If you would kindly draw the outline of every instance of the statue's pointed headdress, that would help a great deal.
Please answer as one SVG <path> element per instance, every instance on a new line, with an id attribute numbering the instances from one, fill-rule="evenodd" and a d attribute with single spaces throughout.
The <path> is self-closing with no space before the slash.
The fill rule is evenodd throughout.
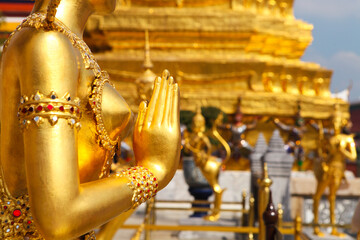
<path id="1" fill-rule="evenodd" d="M 200 123 L 205 124 L 205 119 L 203 115 L 202 114 L 201 105 L 198 105 L 196 109 L 196 113 L 194 117 L 193 118 L 193 124 L 196 123 Z"/>

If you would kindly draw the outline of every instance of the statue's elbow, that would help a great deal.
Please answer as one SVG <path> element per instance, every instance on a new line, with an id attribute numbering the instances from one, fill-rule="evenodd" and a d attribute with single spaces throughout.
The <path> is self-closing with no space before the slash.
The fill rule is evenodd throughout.
<path id="1" fill-rule="evenodd" d="M 41 234 L 44 239 L 51 240 L 71 239 L 75 237 L 71 233 L 73 232 L 70 224 L 70 220 L 66 218 L 64 213 L 60 215 L 58 214 L 54 214 L 38 213 L 34 212 L 33 215 L 34 220 Z"/>

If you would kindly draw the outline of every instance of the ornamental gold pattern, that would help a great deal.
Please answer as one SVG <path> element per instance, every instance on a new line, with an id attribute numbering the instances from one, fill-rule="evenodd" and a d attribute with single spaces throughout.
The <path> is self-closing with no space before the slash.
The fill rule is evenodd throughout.
<path id="1" fill-rule="evenodd" d="M 137 208 L 141 204 L 145 202 L 155 196 L 157 192 L 158 184 L 157 178 L 146 168 L 139 166 L 129 168 L 120 172 L 116 173 L 115 177 L 124 177 L 128 179 L 128 185 L 130 189 L 134 192 L 132 199 L 132 204 L 133 204 L 132 208 Z"/>
<path id="2" fill-rule="evenodd" d="M 43 239 L 37 231 L 34 223 L 31 214 L 29 206 L 29 199 L 28 195 L 26 195 L 16 198 L 11 197 L 5 194 L 5 190 L 2 186 L 1 190 L 0 203 L 0 223 L 1 225 L 0 238 L 4 240 L 23 240 L 25 235 L 31 239 Z M 1 178 L 0 176 L 0 181 L 2 181 Z"/>
<path id="3" fill-rule="evenodd" d="M 62 98 L 58 98 L 57 94 L 53 91 L 47 96 L 46 96 L 38 91 L 29 97 L 25 95 L 21 97 L 20 102 L 18 113 L 19 120 L 21 125 L 26 129 L 31 123 L 35 123 L 38 126 L 44 122 L 46 118 L 53 127 L 57 123 L 59 119 L 66 119 L 71 127 L 75 126 L 78 130 L 81 127 L 80 122 L 81 115 L 80 110 L 80 102 L 79 98 L 72 99 L 69 93 L 66 93 Z"/>
<path id="4" fill-rule="evenodd" d="M 4 182 L 0 173 L 0 238 L 3 240 L 22 240 L 26 239 L 39 240 L 45 240 L 38 231 L 34 223 L 32 215 L 30 209 L 29 198 L 28 194 L 15 198 L 8 194 L 4 186 Z M 92 231 L 84 236 L 84 240 L 94 240 L 96 239 L 94 231 Z"/>
<path id="5" fill-rule="evenodd" d="M 114 140 L 111 140 L 105 128 L 102 117 L 101 110 L 101 102 L 102 98 L 103 88 L 106 83 L 112 85 L 112 84 L 109 79 L 109 77 L 107 73 L 103 71 L 101 74 L 100 78 L 96 78 L 93 83 L 92 93 L 89 99 L 89 103 L 95 116 L 96 123 L 97 121 L 96 127 L 98 134 L 98 141 L 103 147 L 111 152 L 112 152 L 117 144 L 120 140 L 120 138 L 119 137 Z"/>

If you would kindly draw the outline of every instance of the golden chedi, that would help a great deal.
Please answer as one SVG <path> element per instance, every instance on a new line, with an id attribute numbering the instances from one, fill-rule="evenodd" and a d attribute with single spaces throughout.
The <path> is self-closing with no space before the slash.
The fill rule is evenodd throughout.
<path id="1" fill-rule="evenodd" d="M 233 115 L 238 107 L 238 97 L 242 99 L 240 106 L 244 115 L 244 123 L 249 124 L 258 116 L 271 115 L 288 125 L 294 125 L 299 104 L 301 108 L 301 117 L 305 119 L 324 120 L 331 118 L 333 104 L 338 103 L 345 118 L 349 118 L 348 103 L 332 97 L 329 89 L 331 81 L 332 71 L 312 62 L 305 62 L 300 59 L 312 41 L 312 25 L 295 18 L 293 12 L 294 0 L 160 0 L 124 0 L 120 2 L 112 15 L 91 17 L 87 26 L 87 35 L 85 39 L 93 49 L 97 49 L 96 56 L 101 66 L 108 71 L 118 89 L 126 89 L 123 95 L 132 110 L 136 112 L 138 100 L 138 91 L 137 80 L 140 76 L 141 66 L 144 59 L 144 49 L 147 42 L 151 50 L 151 59 L 154 65 L 152 72 L 159 73 L 164 67 L 174 73 L 181 89 L 181 110 L 193 110 L 194 105 L 219 107 L 225 113 Z M 259 132 L 263 132 L 266 139 L 269 139 L 276 126 L 270 122 L 260 122 L 255 129 L 246 132 L 245 140 L 254 147 Z M 309 131 L 304 134 L 302 144 L 306 152 L 317 148 L 317 142 L 313 140 L 318 136 L 315 131 Z M 328 127 L 332 121 L 328 120 L 323 124 Z M 288 133 L 282 131 L 282 135 L 286 140 Z M 148 31 L 148 41 L 143 40 Z"/>
<path id="2" fill-rule="evenodd" d="M 135 126 L 130 108 L 110 81 L 107 73 L 101 70 L 91 52 L 82 39 L 83 30 L 89 16 L 96 12 L 111 12 L 115 6 L 116 0 L 36 0 L 33 11 L 10 36 L 5 44 L 1 68 L 1 154 L 0 203 L 1 239 L 74 239 L 86 234 L 85 239 L 96 239 L 92 230 L 123 212 L 142 203 L 152 197 L 170 181 L 178 166 L 180 147 L 178 88 L 167 71 L 155 81 L 153 94 L 150 103 L 141 102 Z M 108 177 L 111 163 L 116 145 L 134 128 L 134 149 L 137 166 Z"/>

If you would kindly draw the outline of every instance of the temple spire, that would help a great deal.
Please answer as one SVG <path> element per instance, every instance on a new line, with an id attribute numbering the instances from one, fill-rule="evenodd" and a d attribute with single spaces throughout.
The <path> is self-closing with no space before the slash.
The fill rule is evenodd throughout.
<path id="1" fill-rule="evenodd" d="M 150 69 L 154 68 L 153 67 L 153 64 L 150 57 L 150 48 L 149 37 L 149 33 L 147 29 L 145 32 L 145 43 L 144 60 L 143 67 L 145 70 Z"/>

